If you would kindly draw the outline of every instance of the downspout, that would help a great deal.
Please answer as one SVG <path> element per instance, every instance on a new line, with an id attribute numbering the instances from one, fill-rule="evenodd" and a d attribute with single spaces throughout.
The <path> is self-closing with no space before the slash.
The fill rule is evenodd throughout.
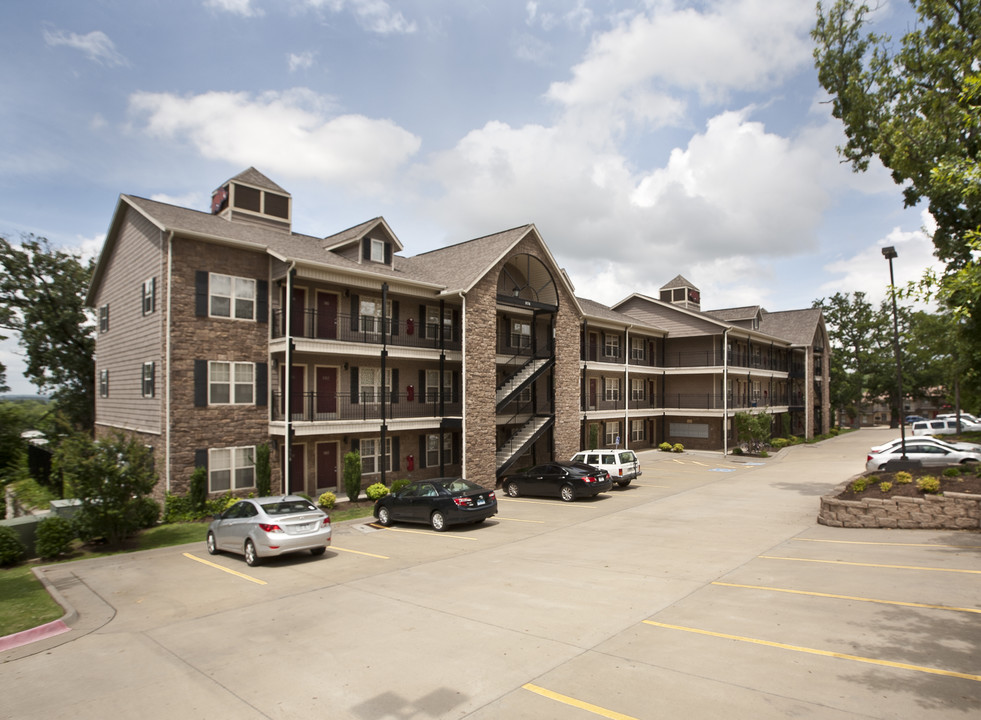
<path id="1" fill-rule="evenodd" d="M 629 448 L 630 425 L 630 402 L 632 395 L 632 390 L 630 384 L 629 362 L 630 350 L 630 343 L 629 326 L 626 326 L 624 336 L 624 407 L 624 415 L 625 421 L 622 438 L 624 449 Z"/>
<path id="2" fill-rule="evenodd" d="M 730 328 L 726 328 L 723 332 L 723 341 L 722 345 L 723 361 L 723 421 L 722 425 L 723 447 L 724 456 L 728 456 L 728 394 L 727 390 L 728 386 L 728 367 L 727 336 Z"/>
<path id="3" fill-rule="evenodd" d="M 165 444 L 164 448 L 165 460 L 165 487 L 168 495 L 171 491 L 171 403 L 172 391 L 170 379 L 172 372 L 171 360 L 172 346 L 171 338 L 172 334 L 172 302 L 173 252 L 172 244 L 174 232 L 170 231 L 166 239 L 167 247 L 167 292 L 165 346 L 166 370 L 167 374 L 166 391 L 164 399 L 165 427 Z"/>
<path id="4" fill-rule="evenodd" d="M 467 415 L 465 403 L 468 373 L 466 368 L 467 364 L 467 337 L 466 326 L 467 320 L 465 291 L 459 289 L 456 293 L 461 299 L 461 318 L 460 322 L 461 348 L 461 455 L 461 475 L 467 478 L 467 444 L 465 440 L 467 435 Z M 496 475 L 497 469 L 495 460 L 494 473 L 496 486 Z M 494 454 L 496 460 L 496 436 L 494 446 Z M 495 326 L 496 324 L 496 308 L 495 310 Z M 442 456 L 442 447 L 440 450 Z"/>
<path id="5" fill-rule="evenodd" d="M 282 463 L 283 470 L 282 489 L 284 496 L 289 494 L 289 490 L 292 438 L 293 433 L 292 418 L 293 412 L 291 387 L 293 343 L 292 334 L 292 283 L 296 264 L 294 260 L 290 265 L 287 272 L 286 293 L 286 306 L 284 314 L 284 335 L 286 342 L 284 375 L 285 379 L 285 428 Z"/>

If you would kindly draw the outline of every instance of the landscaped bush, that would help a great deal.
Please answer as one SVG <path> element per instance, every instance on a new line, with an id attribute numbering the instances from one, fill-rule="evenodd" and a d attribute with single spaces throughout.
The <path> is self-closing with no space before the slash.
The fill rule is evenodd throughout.
<path id="1" fill-rule="evenodd" d="M 856 493 L 863 492 L 868 486 L 868 482 L 867 478 L 858 478 L 851 483 L 851 490 Z"/>
<path id="2" fill-rule="evenodd" d="M 390 489 L 390 493 L 394 493 L 412 482 L 407 478 L 401 478 L 392 482 Z"/>
<path id="3" fill-rule="evenodd" d="M 675 453 L 680 453 L 684 452 L 684 447 L 681 443 L 677 443 L 672 446 L 671 451 Z"/>
<path id="4" fill-rule="evenodd" d="M 938 493 L 940 490 L 940 479 L 934 476 L 925 476 L 917 479 L 917 488 L 924 493 Z"/>
<path id="5" fill-rule="evenodd" d="M 773 438 L 770 443 L 771 447 L 776 450 L 782 449 L 793 443 L 792 442 L 791 439 L 785 438 Z"/>
<path id="6" fill-rule="evenodd" d="M 26 554 L 26 548 L 19 538 L 16 532 L 11 528 L 7 526 L 0 526 L 0 566 L 4 567 L 14 565 L 24 558 Z"/>
<path id="7" fill-rule="evenodd" d="M 663 442 L 658 446 L 660 451 L 665 452 L 669 452 L 672 450 L 672 446 L 669 442 Z"/>
<path id="8" fill-rule="evenodd" d="M 952 466 L 944 469 L 942 474 L 946 477 L 955 477 L 959 476 L 962 472 L 961 467 L 957 466 Z"/>
<path id="9" fill-rule="evenodd" d="M 385 485 L 379 482 L 371 485 L 366 489 L 366 494 L 369 500 L 375 501 L 388 494 L 389 490 Z"/>
<path id="10" fill-rule="evenodd" d="M 908 484 L 912 482 L 912 474 L 906 471 L 900 471 L 896 473 L 895 480 L 897 484 Z"/>
<path id="11" fill-rule="evenodd" d="M 740 456 L 744 454 L 743 449 L 739 446 L 738 446 L 733 449 L 732 453 L 735 455 Z"/>
<path id="12" fill-rule="evenodd" d="M 37 527 L 35 548 L 39 557 L 43 559 L 53 559 L 64 553 L 69 547 L 75 538 L 75 532 L 70 521 L 64 518 L 56 516 L 51 516 L 41 521 Z"/>
<path id="13" fill-rule="evenodd" d="M 893 485 L 890 481 L 884 481 L 879 483 L 879 487 L 880 491 L 884 493 L 888 493 L 892 489 Z"/>
<path id="14" fill-rule="evenodd" d="M 157 501 L 149 497 L 141 497 L 134 505 L 137 527 L 143 529 L 154 527 L 159 521 L 161 514 L 161 506 Z"/>
<path id="15" fill-rule="evenodd" d="M 327 491 L 321 494 L 318 499 L 318 505 L 323 508 L 328 509 L 333 509 L 336 503 L 336 495 L 332 492 Z"/>
<path id="16" fill-rule="evenodd" d="M 196 512 L 203 513 L 207 497 L 208 472 L 206 467 L 200 466 L 193 470 L 190 478 L 189 485 L 188 499 L 192 510 Z"/>

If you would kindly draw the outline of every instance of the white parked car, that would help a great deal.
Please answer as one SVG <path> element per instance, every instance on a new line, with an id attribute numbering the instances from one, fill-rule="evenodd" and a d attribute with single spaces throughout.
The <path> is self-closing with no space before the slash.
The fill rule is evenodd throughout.
<path id="1" fill-rule="evenodd" d="M 917 438 L 906 443 L 906 459 L 913 461 L 917 461 L 924 466 L 945 466 L 958 464 L 977 463 L 981 461 L 981 457 L 977 453 L 961 451 L 947 448 L 931 442 L 924 442 Z M 902 446 L 898 444 L 892 449 L 867 455 L 866 471 L 877 471 L 882 469 L 888 462 L 902 459 Z"/>
<path id="2" fill-rule="evenodd" d="M 583 463 L 607 471 L 613 482 L 622 487 L 626 487 L 633 479 L 642 475 L 637 456 L 632 450 L 624 449 L 607 449 L 601 450 L 581 451 L 571 458 L 572 462 Z"/>
<path id="3" fill-rule="evenodd" d="M 963 431 L 981 431 L 981 425 L 976 425 L 967 421 L 962 419 L 960 430 L 958 427 L 956 419 L 952 418 L 937 418 L 930 420 L 917 421 L 912 424 L 912 435 L 917 436 L 942 435 L 949 434 L 957 434 Z"/>
<path id="4" fill-rule="evenodd" d="M 965 412 L 961 412 L 961 419 L 973 424 L 981 424 L 981 420 L 976 416 L 970 413 Z M 956 419 L 956 414 L 954 413 L 939 414 L 936 418 L 951 419 Z"/>
<path id="5" fill-rule="evenodd" d="M 906 440 L 907 445 L 914 441 L 918 443 L 929 443 L 952 450 L 976 453 L 981 457 L 981 444 L 966 442 L 954 442 L 928 436 L 921 436 L 917 437 L 907 437 Z M 883 444 L 874 447 L 870 449 L 870 454 L 875 454 L 887 451 L 900 446 L 902 442 L 902 438 L 900 437 Z"/>

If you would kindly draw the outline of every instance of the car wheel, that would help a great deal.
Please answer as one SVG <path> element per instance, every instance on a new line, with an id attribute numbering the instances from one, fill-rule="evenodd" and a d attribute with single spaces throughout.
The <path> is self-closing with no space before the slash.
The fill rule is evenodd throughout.
<path id="1" fill-rule="evenodd" d="M 320 556 L 324 554 L 326 550 L 326 547 L 320 547 L 316 548 L 312 548 L 310 551 L 311 555 Z"/>
<path id="2" fill-rule="evenodd" d="M 575 500 L 575 492 L 573 487 L 569 484 L 563 484 L 560 490 L 560 496 L 563 501 L 567 502 L 571 502 Z"/>
<path id="3" fill-rule="evenodd" d="M 383 506 L 379 508 L 378 515 L 378 520 L 380 524 L 384 526 L 388 526 L 392 523 L 390 511 L 387 507 Z"/>
<path id="4" fill-rule="evenodd" d="M 248 566 L 255 566 L 259 563 L 259 559 L 253 541 L 250 539 L 245 541 L 244 549 L 245 560 Z"/>
<path id="5" fill-rule="evenodd" d="M 622 481 L 618 481 L 617 483 L 619 487 L 628 487 L 631 481 L 628 479 L 629 480 Z"/>
<path id="6" fill-rule="evenodd" d="M 508 496 L 514 498 L 519 497 L 519 488 L 517 482 L 510 481 L 505 484 L 505 490 Z"/>
<path id="7" fill-rule="evenodd" d="M 209 554 L 214 555 L 219 552 L 217 547 L 215 535 L 210 531 L 207 535 L 206 542 L 207 550 Z"/>
<path id="8" fill-rule="evenodd" d="M 437 510 L 432 513 L 430 520 L 432 529 L 436 531 L 441 531 L 445 530 L 445 518 L 442 512 Z"/>

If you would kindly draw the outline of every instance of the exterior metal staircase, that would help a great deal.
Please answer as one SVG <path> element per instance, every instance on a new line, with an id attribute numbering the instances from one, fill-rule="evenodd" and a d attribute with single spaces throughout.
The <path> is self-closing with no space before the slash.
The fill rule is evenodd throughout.
<path id="1" fill-rule="evenodd" d="M 504 445 L 497 449 L 496 456 L 497 476 L 499 477 L 508 470 L 527 448 L 534 444 L 556 421 L 553 415 L 536 415 L 529 419 Z"/>
<path id="2" fill-rule="evenodd" d="M 525 388 L 531 384 L 554 364 L 554 356 L 543 358 L 531 358 L 514 373 L 497 389 L 496 396 L 497 409 L 498 413 Z"/>

